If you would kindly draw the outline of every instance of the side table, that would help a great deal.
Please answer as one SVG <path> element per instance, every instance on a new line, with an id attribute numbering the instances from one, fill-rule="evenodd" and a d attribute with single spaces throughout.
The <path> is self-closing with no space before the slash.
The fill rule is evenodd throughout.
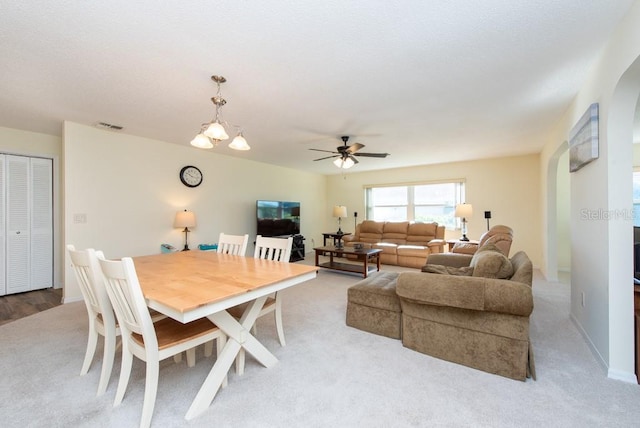
<path id="1" fill-rule="evenodd" d="M 343 236 L 350 235 L 352 234 L 347 232 L 348 233 L 322 233 L 323 237 L 323 246 L 327 247 L 327 239 L 332 238 L 333 238 L 333 245 L 337 247 L 341 246 L 340 241 L 341 241 Z"/>

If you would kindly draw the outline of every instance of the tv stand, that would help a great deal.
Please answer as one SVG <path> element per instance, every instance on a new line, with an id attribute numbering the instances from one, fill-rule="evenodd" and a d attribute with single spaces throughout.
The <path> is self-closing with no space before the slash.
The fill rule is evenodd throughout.
<path id="1" fill-rule="evenodd" d="M 304 242 L 305 238 L 301 235 L 292 235 L 293 240 L 291 252 L 290 262 L 294 262 L 304 260 L 305 256 L 305 247 Z"/>

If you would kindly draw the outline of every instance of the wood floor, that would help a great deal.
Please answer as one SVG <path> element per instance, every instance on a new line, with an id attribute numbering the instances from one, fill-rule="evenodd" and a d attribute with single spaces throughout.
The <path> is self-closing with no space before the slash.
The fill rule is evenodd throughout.
<path id="1" fill-rule="evenodd" d="M 46 289 L 9 295 L 0 297 L 0 325 L 55 307 L 62 303 L 62 289 L 56 289 L 51 288 Z"/>

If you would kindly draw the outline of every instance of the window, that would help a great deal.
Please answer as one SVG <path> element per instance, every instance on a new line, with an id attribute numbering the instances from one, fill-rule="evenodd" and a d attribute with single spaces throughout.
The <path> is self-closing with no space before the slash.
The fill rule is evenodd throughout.
<path id="1" fill-rule="evenodd" d="M 458 227 L 458 219 L 454 217 L 455 205 L 464 202 L 464 181 L 455 181 L 453 182 L 428 183 L 399 186 L 371 187 L 365 187 L 365 194 L 367 213 L 367 219 L 378 221 L 399 221 L 436 222 L 451 229 Z"/>
<path id="2" fill-rule="evenodd" d="M 640 226 L 640 170 L 634 170 L 633 175 L 633 226 Z"/>

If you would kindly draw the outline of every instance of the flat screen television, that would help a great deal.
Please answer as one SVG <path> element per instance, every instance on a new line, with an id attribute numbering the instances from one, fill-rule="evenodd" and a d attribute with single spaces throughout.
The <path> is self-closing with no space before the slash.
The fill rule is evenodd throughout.
<path id="1" fill-rule="evenodd" d="M 258 200 L 256 204 L 257 222 L 257 234 L 264 236 L 288 236 L 300 234 L 300 202 L 280 201 Z"/>

